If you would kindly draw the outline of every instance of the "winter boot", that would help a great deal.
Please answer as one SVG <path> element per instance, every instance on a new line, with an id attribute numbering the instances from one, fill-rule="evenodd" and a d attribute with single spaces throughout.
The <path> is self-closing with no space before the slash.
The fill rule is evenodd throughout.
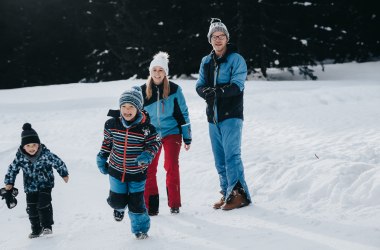
<path id="1" fill-rule="evenodd" d="M 180 210 L 179 212 L 179 208 L 171 208 L 170 210 L 171 214 L 179 214 Z"/>
<path id="2" fill-rule="evenodd" d="M 43 235 L 49 235 L 53 233 L 52 228 L 53 227 L 45 227 L 44 229 L 43 227 L 42 234 Z"/>
<path id="3" fill-rule="evenodd" d="M 119 222 L 123 220 L 124 216 L 124 211 L 122 211 L 114 210 L 114 217 L 115 221 L 118 221 Z"/>
<path id="4" fill-rule="evenodd" d="M 32 233 L 30 233 L 28 237 L 30 238 L 30 239 L 39 237 L 42 233 L 42 228 L 40 227 L 38 228 L 34 228 L 32 229 Z"/>
<path id="5" fill-rule="evenodd" d="M 215 203 L 214 202 L 213 208 L 215 209 L 219 209 L 223 206 L 225 202 L 224 201 L 225 198 L 222 191 L 219 192 L 223 195 L 220 200 Z"/>
<path id="6" fill-rule="evenodd" d="M 245 195 L 243 195 L 236 190 L 233 190 L 226 203 L 220 208 L 223 210 L 231 210 L 236 208 L 240 208 L 248 205 L 249 203 Z"/>
<path id="7" fill-rule="evenodd" d="M 145 239 L 149 237 L 147 233 L 140 233 L 142 232 L 136 234 L 135 233 L 136 239 L 140 240 Z"/>

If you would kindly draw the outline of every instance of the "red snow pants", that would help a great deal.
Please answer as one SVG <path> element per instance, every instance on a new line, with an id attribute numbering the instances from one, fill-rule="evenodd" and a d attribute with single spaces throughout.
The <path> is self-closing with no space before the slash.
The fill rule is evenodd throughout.
<path id="1" fill-rule="evenodd" d="M 177 208 L 181 207 L 180 186 L 179 161 L 179 155 L 182 141 L 182 137 L 179 133 L 174 135 L 169 135 L 161 139 L 162 145 L 152 162 L 148 167 L 146 184 L 144 193 L 144 197 L 147 209 L 149 214 L 157 214 L 159 205 L 159 193 L 156 174 L 157 174 L 157 168 L 162 147 L 164 148 L 164 167 L 166 171 L 166 185 L 168 200 L 168 206 L 171 208 Z"/>

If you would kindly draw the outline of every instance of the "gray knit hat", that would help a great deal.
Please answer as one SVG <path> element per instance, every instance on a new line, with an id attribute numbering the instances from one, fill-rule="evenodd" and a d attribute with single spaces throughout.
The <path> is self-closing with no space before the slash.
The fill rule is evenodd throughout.
<path id="1" fill-rule="evenodd" d="M 141 110 L 142 110 L 143 106 L 143 97 L 141 88 L 138 86 L 133 86 L 130 90 L 124 91 L 121 95 L 119 101 L 119 106 L 121 106 L 126 103 L 129 103 L 136 107 L 136 109 Z"/>
<path id="2" fill-rule="evenodd" d="M 21 134 L 21 145 L 22 147 L 26 145 L 31 143 L 35 143 L 40 144 L 40 140 L 37 133 L 32 127 L 30 123 L 25 123 L 22 128 L 23 130 Z"/>
<path id="3" fill-rule="evenodd" d="M 228 41 L 229 39 L 229 33 L 226 26 L 221 22 L 221 19 L 216 18 L 212 18 L 210 24 L 209 31 L 207 35 L 209 43 L 211 44 L 211 37 L 214 32 L 223 32 L 226 36 Z"/>

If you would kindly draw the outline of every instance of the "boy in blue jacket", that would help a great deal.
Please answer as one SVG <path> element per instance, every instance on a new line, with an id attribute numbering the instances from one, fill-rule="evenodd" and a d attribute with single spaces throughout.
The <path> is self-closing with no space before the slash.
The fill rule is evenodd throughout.
<path id="1" fill-rule="evenodd" d="M 53 214 L 51 191 L 54 186 L 54 176 L 53 169 L 54 167 L 62 178 L 67 183 L 69 179 L 68 171 L 64 162 L 56 155 L 49 151 L 45 145 L 40 143 L 38 135 L 29 123 L 23 124 L 23 131 L 21 135 L 21 144 L 14 160 L 9 167 L 4 181 L 6 190 L 11 191 L 14 189 L 15 179 L 21 168 L 23 171 L 23 176 L 24 190 L 26 194 L 27 207 L 27 211 L 31 225 L 32 231 L 29 235 L 29 238 L 35 238 L 44 235 L 52 234 Z"/>
<path id="2" fill-rule="evenodd" d="M 148 237 L 148 231 L 150 227 L 150 219 L 147 213 L 144 201 L 144 192 L 148 165 L 150 164 L 161 145 L 160 140 L 153 125 L 151 125 L 148 113 L 142 110 L 143 106 L 143 98 L 140 87 L 133 87 L 132 89 L 122 93 L 119 100 L 120 112 L 108 113 L 114 117 L 106 121 L 104 128 L 104 138 L 101 149 L 97 156 L 97 165 L 101 173 L 105 174 L 109 174 L 110 188 L 110 192 L 107 202 L 114 210 L 114 220 L 121 221 L 124 217 L 124 211 L 128 208 L 128 213 L 131 223 L 131 230 L 137 239 L 144 239 Z"/>

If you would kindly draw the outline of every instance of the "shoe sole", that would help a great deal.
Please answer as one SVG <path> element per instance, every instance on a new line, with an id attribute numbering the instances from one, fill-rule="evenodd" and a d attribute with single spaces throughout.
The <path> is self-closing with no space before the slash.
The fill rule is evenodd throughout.
<path id="1" fill-rule="evenodd" d="M 240 206 L 234 208 L 226 209 L 222 207 L 221 209 L 224 211 L 229 211 L 235 209 L 241 208 L 249 205 L 249 203 L 243 203 L 241 204 L 240 205 Z"/>

